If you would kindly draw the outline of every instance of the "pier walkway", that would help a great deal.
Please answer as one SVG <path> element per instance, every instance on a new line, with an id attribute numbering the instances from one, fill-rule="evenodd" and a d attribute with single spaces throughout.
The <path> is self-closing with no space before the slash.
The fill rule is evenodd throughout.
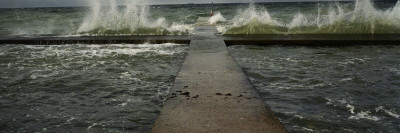
<path id="1" fill-rule="evenodd" d="M 237 132 L 246 133 L 286 132 L 285 129 L 256 91 L 249 79 L 229 55 L 223 39 L 215 35 L 217 33 L 216 26 L 208 25 L 207 18 L 199 18 L 198 22 L 192 34 L 189 51 L 187 56 L 178 75 L 160 114 L 152 130 L 153 133 L 159 133 L 210 132 L 223 132 L 232 133 Z"/>

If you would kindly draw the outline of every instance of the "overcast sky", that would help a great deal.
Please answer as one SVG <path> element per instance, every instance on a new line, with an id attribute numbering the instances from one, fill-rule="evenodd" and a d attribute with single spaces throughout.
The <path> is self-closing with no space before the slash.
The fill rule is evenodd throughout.
<path id="1" fill-rule="evenodd" d="M 0 0 L 0 8 L 10 8 L 31 7 L 61 7 L 80 6 L 88 6 L 88 1 L 91 1 L 89 0 Z M 238 3 L 242 2 L 246 3 L 251 1 L 251 0 L 143 0 L 153 4 L 176 4 L 197 3 L 212 3 L 210 2 L 219 3 Z M 331 0 L 253 0 L 252 1 L 257 2 L 276 2 L 291 1 L 295 2 L 304 1 L 333 1 Z M 117 0 L 120 4 L 124 3 L 123 0 Z M 135 1 L 139 1 L 141 0 L 137 0 Z"/>

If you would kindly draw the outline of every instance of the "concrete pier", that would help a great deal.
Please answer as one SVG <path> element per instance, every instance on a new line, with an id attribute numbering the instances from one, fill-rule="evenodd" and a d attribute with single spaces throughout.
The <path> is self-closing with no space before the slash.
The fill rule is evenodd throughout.
<path id="1" fill-rule="evenodd" d="M 205 23 L 206 18 L 200 18 L 198 23 L 192 35 L 188 54 L 178 75 L 160 114 L 152 130 L 153 133 L 160 133 L 211 132 L 220 132 L 235 133 L 233 132 L 263 133 L 272 132 L 277 133 L 286 131 L 270 109 L 261 98 L 248 78 L 229 55 L 223 39 L 215 35 L 217 31 L 215 27 Z"/>

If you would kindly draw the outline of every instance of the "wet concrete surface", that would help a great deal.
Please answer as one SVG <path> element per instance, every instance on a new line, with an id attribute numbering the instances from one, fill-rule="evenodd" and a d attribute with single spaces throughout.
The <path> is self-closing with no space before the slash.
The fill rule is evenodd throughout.
<path id="1" fill-rule="evenodd" d="M 400 34 L 334 34 L 293 34 L 289 35 L 279 34 L 249 35 L 222 35 L 222 33 L 217 33 L 213 36 L 200 36 L 195 34 L 201 34 L 202 29 L 198 29 L 198 31 L 193 32 L 192 35 L 145 35 L 123 36 L 73 36 L 51 35 L 29 36 L 31 37 L 21 36 L 0 36 L 0 44 L 18 44 L 41 45 L 52 45 L 75 44 L 116 44 L 121 43 L 132 44 L 153 43 L 151 44 L 170 43 L 189 44 L 191 39 L 197 39 L 218 38 L 224 40 L 227 46 L 234 45 L 302 45 L 323 46 L 330 45 L 337 46 L 360 45 L 400 45 Z M 199 23 L 196 23 L 196 26 L 215 26 L 209 24 L 206 17 L 201 17 Z"/>
<path id="2" fill-rule="evenodd" d="M 213 26 L 200 26 L 195 27 L 188 54 L 176 79 L 174 84 L 152 131 L 154 133 L 159 133 L 172 132 L 176 133 L 191 132 L 225 132 L 229 133 L 238 132 L 260 133 L 273 132 L 286 132 L 286 130 L 267 105 L 261 98 L 248 78 L 242 70 L 234 61 L 230 56 L 224 42 L 220 37 L 216 36 L 218 30 Z"/>
<path id="3" fill-rule="evenodd" d="M 322 46 L 328 46 L 326 45 L 335 46 L 340 46 L 363 45 L 400 45 L 400 34 L 375 34 L 377 35 L 369 34 L 294 34 L 290 35 L 276 34 L 266 34 L 264 35 L 223 35 L 223 38 L 228 46 L 233 45 L 264 45 L 262 46 L 269 45 L 299 45 Z"/>
<path id="4" fill-rule="evenodd" d="M 78 36 L 74 37 L 52 36 L 47 36 L 25 37 L 21 36 L 9 37 L 0 37 L 0 44 L 18 44 L 41 45 L 53 45 L 74 44 L 118 44 L 122 43 L 131 44 L 135 44 L 150 43 L 155 44 L 166 43 L 170 43 L 189 44 L 191 37 L 186 35 L 180 36 L 175 36 L 147 35 L 141 36 Z"/>

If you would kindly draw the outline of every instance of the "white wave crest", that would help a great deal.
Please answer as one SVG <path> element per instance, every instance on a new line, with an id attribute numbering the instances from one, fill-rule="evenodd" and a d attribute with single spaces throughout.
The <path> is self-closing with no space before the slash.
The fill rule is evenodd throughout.
<path id="1" fill-rule="evenodd" d="M 260 22 L 262 24 L 270 25 L 274 25 L 281 26 L 282 24 L 282 23 L 272 18 L 269 13 L 265 8 L 260 9 L 256 9 L 254 3 L 251 3 L 249 7 L 245 11 L 239 10 L 237 15 L 233 18 L 232 23 L 230 27 L 240 27 L 244 25 L 247 25 L 251 23 L 256 23 Z M 250 27 L 249 31 L 247 32 L 251 33 L 255 30 L 257 30 Z"/>
<path id="2" fill-rule="evenodd" d="M 383 106 L 378 106 L 380 107 L 376 108 L 375 109 L 376 112 L 383 111 L 390 116 L 398 119 L 400 118 L 400 115 L 398 114 L 396 114 L 396 112 L 388 110 L 383 108 Z"/>
<path id="3" fill-rule="evenodd" d="M 368 115 L 372 112 L 368 111 L 362 111 L 358 113 L 349 117 L 349 119 L 353 119 L 357 120 L 362 119 L 367 119 L 375 121 L 379 121 L 381 119 L 377 118 L 379 117 Z"/>
<path id="4" fill-rule="evenodd" d="M 280 19 L 281 16 L 271 17 L 270 13 L 264 8 L 255 8 L 254 4 L 252 4 L 244 11 L 240 10 L 232 20 L 230 20 L 230 24 L 223 26 L 226 28 L 217 28 L 223 30 L 224 34 L 265 34 L 272 33 L 285 34 L 308 33 L 351 33 L 364 34 L 368 33 L 372 34 L 379 33 L 399 33 L 394 29 L 400 29 L 400 1 L 395 6 L 384 11 L 378 9 L 373 6 L 373 2 L 370 0 L 356 0 L 355 2 L 354 9 L 350 9 L 344 4 L 337 2 L 331 5 L 325 10 L 322 9 L 326 8 L 318 3 L 315 13 L 298 12 L 297 14 L 293 14 L 293 19 Z"/>
<path id="5" fill-rule="evenodd" d="M 372 116 L 370 114 L 372 113 L 369 111 L 361 111 L 356 113 L 355 111 L 355 107 L 349 104 L 346 105 L 346 107 L 350 110 L 348 111 L 352 114 L 349 118 L 349 119 L 353 119 L 357 120 L 362 119 L 367 119 L 375 121 L 379 121 L 381 119 L 376 116 Z"/>
<path id="6" fill-rule="evenodd" d="M 136 55 L 142 53 L 146 53 L 150 52 L 159 55 L 172 55 L 178 53 L 184 52 L 186 48 L 174 47 L 175 46 L 183 44 L 166 43 L 164 44 L 111 44 L 106 46 L 102 45 L 67 45 L 69 44 L 63 45 L 52 45 L 47 47 L 35 46 L 29 46 L 25 48 L 35 49 L 42 48 L 41 52 L 33 52 L 32 55 L 35 58 L 44 58 L 50 56 L 64 57 L 74 55 L 78 55 L 84 57 L 104 57 L 118 55 L 127 55 L 131 56 Z"/>
<path id="7" fill-rule="evenodd" d="M 219 22 L 225 22 L 226 20 L 219 11 L 218 13 L 217 13 L 213 16 L 209 18 L 208 22 L 211 24 L 217 24 Z"/>
<path id="8" fill-rule="evenodd" d="M 351 114 L 355 114 L 354 109 L 355 111 L 355 107 L 349 104 L 347 104 L 346 107 L 350 109 L 349 110 Z"/>
<path id="9" fill-rule="evenodd" d="M 99 0 L 90 0 L 91 10 L 79 28 L 77 32 L 82 34 L 89 33 L 87 34 L 105 35 L 127 35 L 134 34 L 138 35 L 161 34 L 166 34 L 178 32 L 182 34 L 182 32 L 187 32 L 194 28 L 183 24 L 178 24 L 174 23 L 172 26 L 168 24 L 167 20 L 163 17 L 153 19 L 149 18 L 150 14 L 150 9 L 146 0 L 139 0 L 125 1 L 126 8 L 121 8 L 116 4 L 116 0 L 109 0 L 105 1 Z"/>

